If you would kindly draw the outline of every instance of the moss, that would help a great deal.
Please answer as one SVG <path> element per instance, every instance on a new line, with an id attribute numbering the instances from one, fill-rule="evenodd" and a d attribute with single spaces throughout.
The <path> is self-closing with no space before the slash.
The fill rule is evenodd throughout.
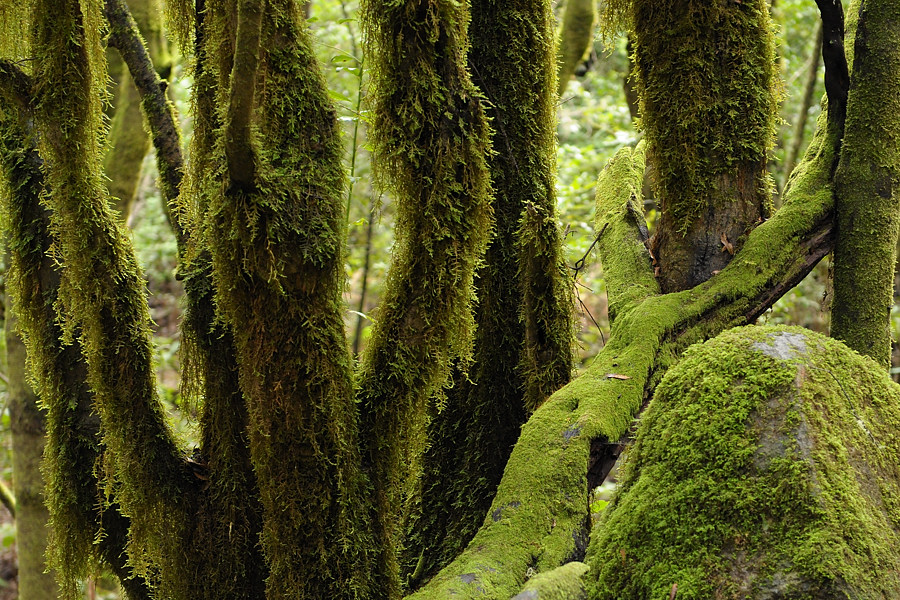
<path id="1" fill-rule="evenodd" d="M 609 20 L 626 11 L 633 28 L 634 74 L 640 99 L 641 124 L 649 143 L 647 160 L 663 216 L 653 242 L 663 291 L 677 291 L 695 286 L 723 268 L 744 242 L 747 232 L 768 216 L 771 206 L 771 183 L 765 169 L 774 137 L 778 92 L 774 63 L 774 43 L 767 2 L 760 0 L 740 2 L 710 2 L 687 0 L 662 5 L 653 1 L 636 0 L 629 3 L 614 2 L 607 8 Z"/>
<path id="2" fill-rule="evenodd" d="M 377 543 L 383 549 L 381 573 L 390 580 L 390 595 L 397 594 L 393 550 L 398 538 L 395 529 L 404 478 L 420 471 L 424 440 L 426 403 L 447 385 L 453 359 L 468 357 L 473 327 L 472 308 L 474 271 L 486 245 L 490 221 L 489 132 L 481 100 L 468 74 L 466 62 L 469 13 L 467 4 L 440 0 L 419 0 L 410 3 L 370 0 L 362 5 L 363 24 L 373 52 L 367 58 L 374 88 L 372 138 L 376 171 L 384 187 L 395 196 L 398 210 L 393 258 L 371 338 L 361 362 L 357 387 L 362 419 L 363 445 L 378 503 Z"/>
<path id="3" fill-rule="evenodd" d="M 582 579 L 588 570 L 588 566 L 580 562 L 571 562 L 550 571 L 539 574 L 528 581 L 520 592 L 510 600 L 586 600 L 587 597 Z"/>
<path id="4" fill-rule="evenodd" d="M 739 254 L 723 271 L 697 289 L 673 294 L 650 296 L 621 307 L 608 343 L 583 375 L 556 392 L 527 422 L 509 460 L 487 519 L 466 550 L 411 598 L 478 598 L 484 593 L 498 597 L 511 596 L 520 589 L 530 568 L 541 573 L 580 556 L 589 520 L 587 476 L 604 454 L 612 450 L 627 432 L 646 397 L 687 344 L 707 339 L 734 325 L 744 324 L 770 289 L 786 280 L 798 280 L 812 268 L 807 259 L 807 241 L 819 239 L 834 204 L 828 181 L 840 135 L 822 114 L 819 130 L 787 188 L 785 204 L 772 219 L 756 228 Z M 608 238 L 609 247 L 633 251 L 633 228 L 610 225 L 609 233 L 621 232 L 623 239 Z M 631 267 L 636 275 L 648 269 L 645 263 Z"/>
<path id="5" fill-rule="evenodd" d="M 873 358 L 885 367 L 889 367 L 891 350 L 890 314 L 893 303 L 894 264 L 896 260 L 896 243 L 900 221 L 900 146 L 894 133 L 900 126 L 900 100 L 895 92 L 900 82 L 900 53 L 897 49 L 897 33 L 888 24 L 900 18 L 900 8 L 895 3 L 870 0 L 862 4 L 855 36 L 855 47 L 843 144 L 835 178 L 837 240 L 835 248 L 834 289 L 831 328 L 832 335 L 854 349 Z"/>
<path id="6" fill-rule="evenodd" d="M 143 281 L 130 244 L 108 210 L 100 173 L 100 101 L 106 79 L 100 40 L 100 8 L 97 2 L 37 3 L 32 46 L 35 53 L 35 80 L 41 82 L 35 120 L 42 133 L 40 150 L 46 166 L 47 203 L 52 206 L 51 227 L 56 238 L 56 258 L 66 265 L 60 280 L 58 307 L 66 341 L 78 337 L 87 365 L 87 376 L 103 426 L 103 443 L 108 450 L 101 468 L 108 490 L 121 504 L 123 511 L 132 517 L 128 553 L 138 574 L 154 579 L 158 571 L 166 574 L 160 582 L 161 591 L 176 597 L 179 586 L 187 585 L 181 572 L 190 492 L 195 485 L 167 428 L 163 411 L 156 397 L 148 312 Z M 57 536 L 70 535 L 67 527 L 59 527 Z M 80 149 L 72 153 L 71 143 Z"/>
<path id="7" fill-rule="evenodd" d="M 493 187 L 494 232 L 476 276 L 475 330 L 471 365 L 457 363 L 444 408 L 430 420 L 420 493 L 404 525 L 407 534 L 401 561 L 412 586 L 419 585 L 464 549 L 484 517 L 522 423 L 531 411 L 568 380 L 571 369 L 572 325 L 570 283 L 562 260 L 555 211 L 555 141 L 554 132 L 555 98 L 554 45 L 550 4 L 542 0 L 505 1 L 482 0 L 471 4 L 469 65 L 476 84 L 489 103 L 486 113 L 491 120 L 491 142 L 496 151 L 487 158 Z"/>
<path id="8" fill-rule="evenodd" d="M 748 328 L 733 330 L 688 351 L 679 365 L 667 373 L 639 425 L 635 444 L 629 452 L 619 492 L 595 529 L 588 558 L 591 598 L 664 597 L 676 583 L 678 598 L 863 597 L 892 597 L 900 593 L 897 517 L 900 477 L 896 467 L 899 448 L 891 436 L 900 416 L 896 408 L 900 390 L 870 362 L 838 343 L 800 328 Z"/>
<path id="9" fill-rule="evenodd" d="M 232 77 L 232 43 L 229 25 L 239 16 L 231 2 L 208 3 L 199 33 L 200 55 L 195 69 L 200 86 L 195 101 L 198 118 L 188 190 L 196 191 L 195 206 L 185 213 L 203 221 L 203 235 L 197 236 L 186 273 L 202 285 L 205 248 L 210 252 L 217 314 L 234 338 L 235 356 L 248 427 L 243 440 L 241 395 L 226 389 L 216 391 L 216 405 L 204 409 L 204 451 L 219 453 L 208 457 L 211 487 L 215 481 L 218 510 L 239 512 L 241 545 L 252 545 L 254 506 L 240 496 L 258 489 L 262 512 L 260 541 L 267 573 L 251 572 L 254 577 L 266 576 L 265 598 L 363 598 L 371 593 L 370 542 L 366 520 L 369 514 L 358 450 L 350 366 L 341 319 L 343 207 L 344 183 L 336 119 L 296 3 L 269 1 L 261 15 L 255 89 L 247 116 L 250 134 L 244 141 L 253 161 L 252 182 L 230 169 L 223 132 L 229 130 Z M 210 374 L 233 378 L 228 362 L 207 355 L 194 364 L 205 365 L 207 390 L 224 382 L 209 381 Z M 248 479 L 240 444 L 248 443 L 257 484 Z M 215 515 L 211 526 L 221 537 L 227 512 Z M 238 581 L 232 591 L 248 598 L 260 590 L 240 590 Z M 223 109 L 211 115 L 204 112 L 217 104 Z M 233 578 L 233 573 L 217 572 L 216 578 Z M 229 560 L 219 560 L 216 567 L 226 569 Z"/>
<path id="10" fill-rule="evenodd" d="M 573 75 L 579 63 L 583 60 L 586 53 L 590 48 L 595 20 L 595 11 L 594 0 L 567 0 L 565 4 L 559 36 L 558 70 L 558 95 L 562 95 L 569 81 Z"/>

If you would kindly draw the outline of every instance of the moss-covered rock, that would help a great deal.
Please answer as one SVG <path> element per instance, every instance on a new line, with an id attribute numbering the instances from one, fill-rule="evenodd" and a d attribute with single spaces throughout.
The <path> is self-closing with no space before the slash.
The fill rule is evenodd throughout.
<path id="1" fill-rule="evenodd" d="M 678 599 L 900 598 L 900 466 L 900 388 L 874 363 L 833 340 L 800 328 L 753 327 L 736 329 L 688 350 L 683 361 L 666 375 L 639 425 L 637 438 L 627 460 L 621 489 L 594 532 L 588 558 L 589 597 L 599 599 L 668 598 L 674 589 Z"/>

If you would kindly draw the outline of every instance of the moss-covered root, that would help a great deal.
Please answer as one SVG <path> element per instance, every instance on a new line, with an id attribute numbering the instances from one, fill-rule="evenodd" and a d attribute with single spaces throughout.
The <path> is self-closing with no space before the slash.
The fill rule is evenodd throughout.
<path id="1" fill-rule="evenodd" d="M 424 444 L 425 403 L 447 384 L 452 359 L 468 354 L 473 326 L 471 311 L 474 270 L 486 246 L 490 221 L 490 182 L 486 158 L 489 151 L 489 129 L 478 93 L 468 75 L 466 62 L 469 13 L 468 4 L 441 0 L 417 0 L 399 3 L 392 0 L 367 0 L 361 8 L 367 37 L 372 44 L 371 63 L 374 88 L 372 140 L 375 148 L 376 168 L 382 181 L 396 196 L 398 205 L 397 242 L 372 337 L 362 361 L 358 387 L 364 448 L 371 467 L 378 505 L 379 544 L 385 549 L 383 574 L 389 578 L 396 569 L 393 558 L 404 456 L 411 472 L 418 472 Z"/>
<path id="2" fill-rule="evenodd" d="M 588 557 L 591 598 L 663 598 L 675 589 L 679 599 L 737 598 L 758 600 L 789 597 L 820 598 L 894 598 L 900 596 L 900 444 L 895 433 L 900 422 L 900 389 L 874 362 L 823 336 L 798 328 L 751 327 L 733 330 L 687 352 L 682 362 L 667 374 L 641 420 L 635 444 L 629 452 L 620 490 L 595 530 Z"/>
<path id="3" fill-rule="evenodd" d="M 103 441 L 108 451 L 105 466 L 118 484 L 115 493 L 125 512 L 134 516 L 129 538 L 130 554 L 145 575 L 157 566 L 162 574 L 161 593 L 174 595 L 189 575 L 183 573 L 188 507 L 195 484 L 166 425 L 163 409 L 156 397 L 150 338 L 150 322 L 143 281 L 130 243 L 110 213 L 100 171 L 101 96 L 106 82 L 104 57 L 98 35 L 102 29 L 99 2 L 43 1 L 36 3 L 32 48 L 35 56 L 35 80 L 41 82 L 35 120 L 40 130 L 49 203 L 52 207 L 51 224 L 58 237 L 56 256 L 66 266 L 61 275 L 58 307 L 65 322 L 67 337 L 79 336 L 87 364 L 87 378 L 103 423 Z M 137 561 L 136 556 L 145 556 L 147 561 Z M 71 152 L 73 143 L 80 151 Z"/>
<path id="4" fill-rule="evenodd" d="M 900 130 L 900 38 L 896 25 L 900 20 L 900 4 L 891 0 L 865 0 L 860 6 L 843 144 L 835 181 L 837 225 L 831 334 L 862 354 L 868 355 L 885 367 L 890 365 L 891 344 L 890 331 L 890 311 L 893 304 L 893 275 L 896 258 L 896 242 L 900 225 L 900 139 L 896 132 Z"/>
<path id="5" fill-rule="evenodd" d="M 655 184 L 663 216 L 654 245 L 660 268 L 661 286 L 664 292 L 691 288 L 724 267 L 746 238 L 747 232 L 768 215 L 771 197 L 766 169 L 767 156 L 773 142 L 777 92 L 774 62 L 774 39 L 768 13 L 769 0 L 720 1 L 696 0 L 661 3 L 656 0 L 633 0 L 634 50 L 642 120 L 650 144 L 648 158 L 655 174 Z"/>
<path id="6" fill-rule="evenodd" d="M 561 96 L 565 90 L 577 67 L 584 57 L 591 45 L 596 13 L 594 0 L 566 0 L 564 7 L 562 22 L 559 35 L 558 70 L 558 95 Z"/>
<path id="7" fill-rule="evenodd" d="M 582 578 L 588 570 L 587 564 L 575 561 L 566 564 L 550 571 L 536 575 L 525 584 L 522 590 L 510 600 L 587 600 L 586 590 Z"/>

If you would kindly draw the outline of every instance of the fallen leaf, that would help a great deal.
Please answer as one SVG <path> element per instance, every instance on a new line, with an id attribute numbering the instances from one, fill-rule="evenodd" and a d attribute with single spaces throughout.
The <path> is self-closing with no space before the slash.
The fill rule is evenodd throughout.
<path id="1" fill-rule="evenodd" d="M 626 375 L 613 373 L 608 373 L 606 376 L 608 379 L 611 378 L 622 380 L 627 380 L 631 379 L 631 377 Z"/>

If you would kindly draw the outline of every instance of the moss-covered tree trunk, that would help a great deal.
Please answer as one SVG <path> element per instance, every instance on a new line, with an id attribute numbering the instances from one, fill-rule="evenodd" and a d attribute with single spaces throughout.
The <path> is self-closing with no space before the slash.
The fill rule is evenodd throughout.
<path id="1" fill-rule="evenodd" d="M 12 304 L 7 295 L 6 332 L 7 364 L 10 424 L 12 439 L 14 490 L 16 501 L 16 522 L 18 569 L 18 591 L 21 597 L 48 600 L 58 597 L 59 589 L 45 559 L 49 531 L 47 525 L 49 514 L 44 502 L 44 486 L 40 468 L 45 436 L 45 418 L 38 404 L 38 398 L 26 380 L 25 346 L 17 330 L 17 321 Z"/>
<path id="2" fill-rule="evenodd" d="M 634 28 L 634 52 L 643 123 L 650 143 L 648 159 L 662 216 L 653 246 L 663 292 L 692 288 L 723 268 L 743 243 L 749 231 L 769 215 L 771 189 L 765 166 L 773 139 L 776 108 L 774 45 L 767 0 L 728 1 L 682 0 L 661 3 L 654 0 L 634 0 L 631 18 Z"/>
<path id="3" fill-rule="evenodd" d="M 593 37 L 596 13 L 594 0 L 566 0 L 564 5 L 562 21 L 559 34 L 558 69 L 557 90 L 559 97 L 563 94 L 576 69 L 590 48 Z"/>
<path id="4" fill-rule="evenodd" d="M 900 5 L 890 0 L 865 0 L 860 2 L 846 115 L 846 133 L 835 178 L 837 226 L 831 335 L 888 368 L 891 354 L 890 311 L 894 301 L 893 288 L 897 236 L 900 229 L 900 129 L 900 29 Z"/>
<path id="5" fill-rule="evenodd" d="M 568 381 L 572 366 L 572 304 L 569 280 L 562 262 L 560 240 L 555 211 L 555 50 L 550 3 L 540 0 L 505 1 L 477 0 L 471 6 L 469 66 L 475 83 L 488 102 L 493 152 L 488 161 L 494 193 L 493 206 L 495 226 L 483 263 L 476 275 L 476 324 L 471 367 L 457 364 L 452 388 L 446 392 L 446 404 L 430 422 L 421 486 L 422 491 L 405 522 L 404 567 L 410 586 L 416 586 L 462 551 L 483 519 L 524 420 L 547 396 Z"/>

